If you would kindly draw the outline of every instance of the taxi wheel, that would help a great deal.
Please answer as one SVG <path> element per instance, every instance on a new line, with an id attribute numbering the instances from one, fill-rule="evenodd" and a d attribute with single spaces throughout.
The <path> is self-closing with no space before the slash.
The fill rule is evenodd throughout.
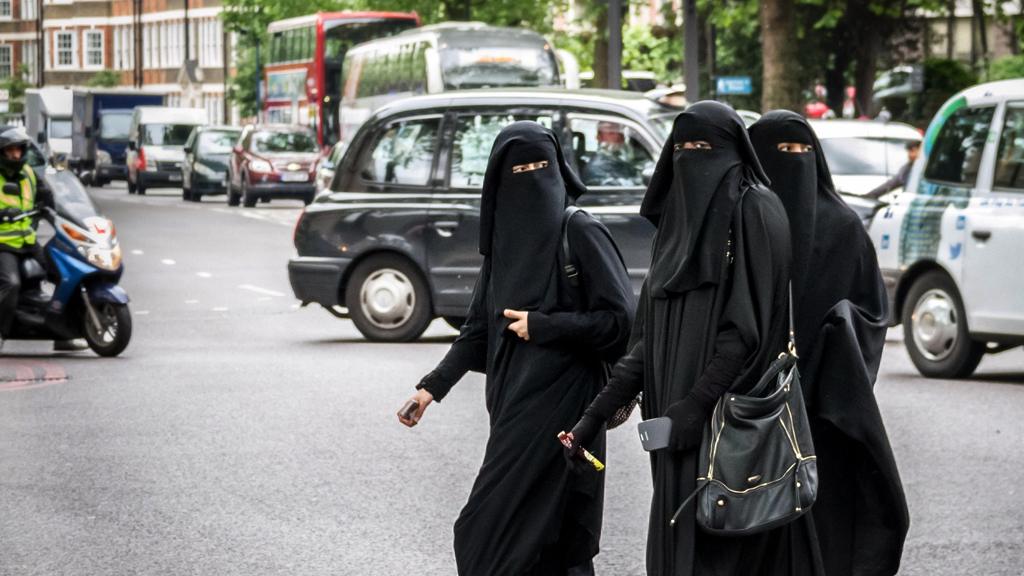
<path id="1" fill-rule="evenodd" d="M 351 318 L 359 331 L 369 340 L 385 342 L 407 342 L 417 339 L 426 329 L 432 320 L 432 306 L 428 286 L 418 268 L 406 258 L 393 254 L 380 254 L 369 258 L 357 265 L 347 283 L 345 294 L 345 302 Z"/>
<path id="2" fill-rule="evenodd" d="M 969 334 L 963 303 L 953 280 L 943 272 L 932 271 L 924 274 L 914 281 L 903 304 L 902 320 L 905 346 L 914 364 L 923 376 L 931 378 L 967 378 L 974 372 L 985 353 L 985 343 L 972 340 Z"/>

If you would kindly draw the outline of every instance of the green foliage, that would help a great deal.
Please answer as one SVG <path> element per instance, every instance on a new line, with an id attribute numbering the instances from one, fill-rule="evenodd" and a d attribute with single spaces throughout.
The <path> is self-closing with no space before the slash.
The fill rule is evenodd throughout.
<path id="1" fill-rule="evenodd" d="M 96 72 L 89 80 L 86 85 L 90 87 L 115 87 L 120 85 L 121 75 L 117 72 L 113 70 L 101 70 L 103 71 Z"/>
<path id="2" fill-rule="evenodd" d="M 915 117 L 910 120 L 920 125 L 926 125 L 946 101 L 954 94 L 977 83 L 977 76 L 966 66 L 955 60 L 939 59 L 929 59 L 924 62 L 924 89 L 922 93 L 914 98 L 911 105 Z"/>
<path id="3" fill-rule="evenodd" d="M 677 80 L 681 75 L 681 64 L 683 48 L 681 35 L 675 35 L 656 37 L 651 28 L 645 26 L 634 25 L 624 27 L 623 34 L 623 47 L 622 66 L 623 70 L 651 71 L 655 73 L 659 81 L 669 84 Z"/>
<path id="4" fill-rule="evenodd" d="M 0 87 L 9 92 L 9 108 L 8 113 L 11 115 L 17 115 L 22 113 L 24 109 L 24 96 L 26 89 L 33 85 L 26 80 L 30 70 L 26 65 L 20 64 L 12 75 L 0 82 Z"/>
<path id="5" fill-rule="evenodd" d="M 1008 56 L 996 60 L 991 63 L 989 74 L 989 80 L 996 81 L 994 80 L 1017 79 L 1024 78 L 1024 56 L 1019 55 L 1017 56 Z"/>

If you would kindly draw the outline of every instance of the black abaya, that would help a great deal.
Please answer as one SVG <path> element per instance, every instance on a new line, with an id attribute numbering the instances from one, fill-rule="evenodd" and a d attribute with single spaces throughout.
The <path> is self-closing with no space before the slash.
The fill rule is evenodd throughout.
<path id="1" fill-rule="evenodd" d="M 552 133 L 534 123 L 518 122 L 502 131 L 491 153 L 482 202 L 481 252 L 486 254 L 467 320 L 445 359 L 419 384 L 439 401 L 468 370 L 485 372 L 490 429 L 484 460 L 468 500 L 455 525 L 455 553 L 460 576 L 563 575 L 573 568 L 590 574 L 591 559 L 597 554 L 602 520 L 603 475 L 571 473 L 562 458 L 556 435 L 573 424 L 606 381 L 602 360 L 614 361 L 624 352 L 634 304 L 626 268 L 606 228 L 585 214 L 574 216 L 567 231 L 583 289 L 571 292 L 559 263 L 560 222 L 568 200 L 584 190 L 565 163 Z M 508 329 L 503 309 L 527 310 L 530 341 L 523 341 Z M 544 160 L 547 167 L 514 174 L 511 168 Z M 603 459 L 603 434 L 591 448 L 598 457 Z"/>
<path id="2" fill-rule="evenodd" d="M 829 576 L 860 575 L 892 575 L 898 571 L 904 541 L 909 525 L 909 515 L 897 467 L 873 392 L 887 329 L 888 301 L 873 245 L 858 217 L 835 192 L 822 149 L 809 124 L 799 115 L 786 111 L 768 112 L 749 129 L 752 141 L 788 213 L 794 236 L 794 263 L 793 282 L 797 320 L 796 335 L 800 369 L 817 457 L 819 492 L 812 513 L 824 563 Z M 813 154 L 799 154 L 777 150 L 779 142 L 811 144 Z"/>
<path id="3" fill-rule="evenodd" d="M 784 210 L 778 198 L 764 186 L 765 180 L 739 117 L 728 107 L 711 101 L 695 104 L 677 118 L 645 198 L 643 211 L 658 227 L 652 258 L 653 265 L 643 290 L 628 354 L 613 369 L 610 382 L 588 409 L 582 424 L 586 429 L 608 417 L 642 390 L 644 419 L 668 415 L 673 421 L 673 447 L 650 453 L 654 488 L 647 549 L 647 572 L 651 576 L 786 574 L 795 556 L 809 554 L 803 533 L 786 527 L 757 536 L 742 538 L 719 538 L 698 532 L 693 503 L 683 510 L 674 528 L 668 523 L 674 511 L 697 486 L 697 446 L 715 400 L 727 390 L 742 390 L 752 385 L 785 346 L 787 333 L 786 299 L 790 255 L 789 232 Z M 682 150 L 682 141 L 707 140 L 711 150 Z"/>

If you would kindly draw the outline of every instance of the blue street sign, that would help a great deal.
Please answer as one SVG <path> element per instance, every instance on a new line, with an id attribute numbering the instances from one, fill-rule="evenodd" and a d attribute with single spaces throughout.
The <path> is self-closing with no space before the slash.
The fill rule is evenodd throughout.
<path id="1" fill-rule="evenodd" d="M 750 76 L 725 76 L 717 78 L 716 85 L 718 95 L 748 95 L 752 94 L 752 82 Z"/>

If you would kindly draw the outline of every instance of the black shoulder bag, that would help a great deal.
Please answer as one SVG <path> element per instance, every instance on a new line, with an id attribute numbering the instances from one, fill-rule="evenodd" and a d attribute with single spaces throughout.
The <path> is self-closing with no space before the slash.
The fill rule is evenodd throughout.
<path id="1" fill-rule="evenodd" d="M 561 233 L 561 248 L 562 264 L 573 298 L 580 307 L 585 300 L 582 295 L 579 279 L 579 270 L 574 262 L 568 235 L 569 222 L 575 214 L 582 212 L 587 213 L 577 206 L 569 205 L 564 212 Z M 628 403 L 617 410 L 607 422 L 607 429 L 613 429 L 628 421 L 633 411 L 642 398 L 642 393 Z M 605 374 L 610 377 L 611 366 L 604 362 Z"/>
<path id="2" fill-rule="evenodd" d="M 754 387 L 747 394 L 726 393 L 717 401 L 702 440 L 699 458 L 697 489 L 678 507 L 671 521 L 672 526 L 690 500 L 696 498 L 696 522 L 704 531 L 723 536 L 740 536 L 760 533 L 791 522 L 807 512 L 815 501 L 817 489 L 816 459 L 798 373 L 793 321 L 792 290 L 790 286 L 789 305 L 789 348 L 773 362 Z"/>

